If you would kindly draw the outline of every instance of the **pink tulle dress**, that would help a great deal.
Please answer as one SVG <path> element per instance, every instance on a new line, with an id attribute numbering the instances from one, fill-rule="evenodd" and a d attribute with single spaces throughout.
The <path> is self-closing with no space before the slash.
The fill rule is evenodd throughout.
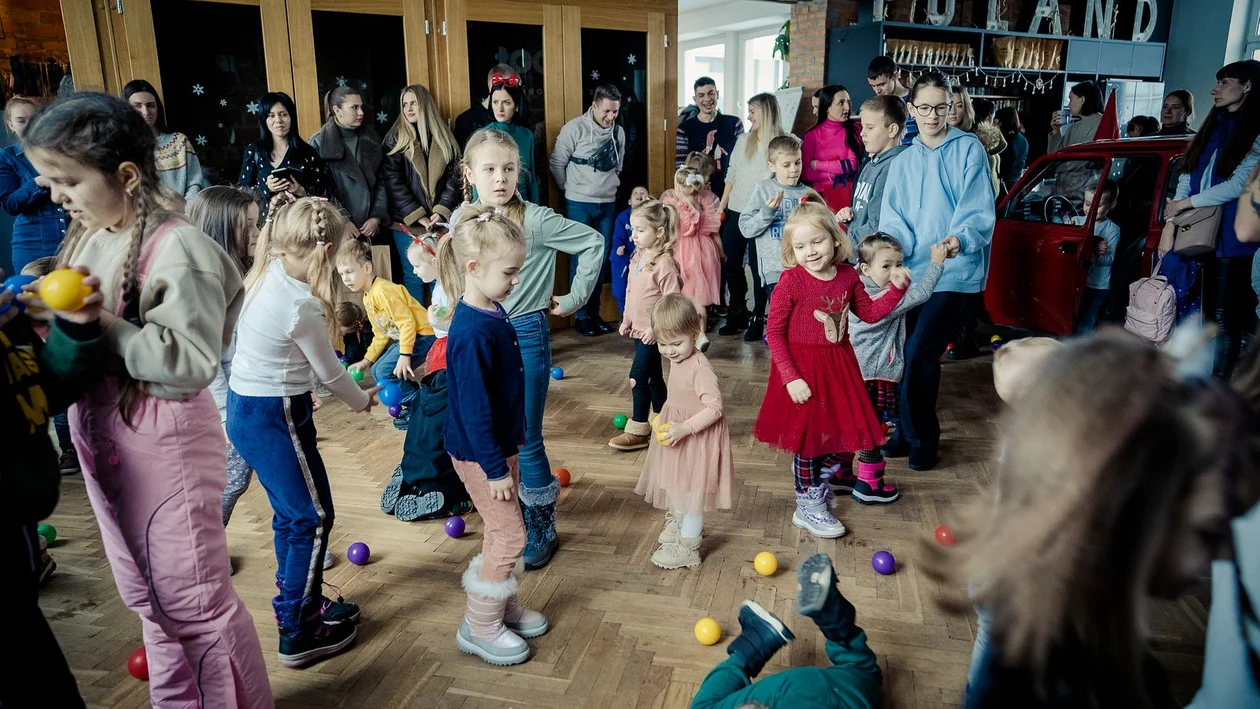
<path id="1" fill-rule="evenodd" d="M 656 508 L 691 514 L 732 507 L 733 471 L 729 427 L 723 412 L 723 401 L 717 377 L 705 355 L 697 351 L 691 357 L 670 366 L 667 400 L 658 418 L 658 423 L 689 427 L 695 432 L 672 446 L 663 446 L 652 436 L 646 461 L 635 491 Z"/>
<path id="2" fill-rule="evenodd" d="M 721 263 L 717 246 L 713 237 L 720 230 L 720 199 L 710 191 L 704 189 L 695 196 L 695 204 L 671 188 L 662 194 L 660 201 L 675 207 L 679 214 L 679 238 L 673 254 L 682 278 L 682 293 L 698 305 L 703 307 L 720 303 Z"/>

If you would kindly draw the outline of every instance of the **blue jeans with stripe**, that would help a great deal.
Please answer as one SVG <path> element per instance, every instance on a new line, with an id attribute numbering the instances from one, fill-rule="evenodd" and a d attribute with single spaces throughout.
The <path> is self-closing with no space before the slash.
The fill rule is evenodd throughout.
<path id="1" fill-rule="evenodd" d="M 309 392 L 289 397 L 250 397 L 230 391 L 227 399 L 228 437 L 245 461 L 254 469 L 274 511 L 273 522 L 274 546 L 278 564 L 277 583 L 281 593 L 272 600 L 282 636 L 299 633 L 301 625 L 302 610 L 317 606 L 322 600 L 322 562 L 335 516 L 327 473 L 316 446 L 316 431 Z"/>

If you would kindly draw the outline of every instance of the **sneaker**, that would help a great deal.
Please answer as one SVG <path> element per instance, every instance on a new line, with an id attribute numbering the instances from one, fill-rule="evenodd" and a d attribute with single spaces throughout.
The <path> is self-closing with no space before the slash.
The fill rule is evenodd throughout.
<path id="1" fill-rule="evenodd" d="M 663 530 L 658 536 L 658 543 L 664 545 L 678 543 L 680 536 L 680 526 L 679 521 L 675 513 L 667 510 L 665 524 Z"/>
<path id="2" fill-rule="evenodd" d="M 296 668 L 305 666 L 318 659 L 340 653 L 354 641 L 357 633 L 356 626 L 352 623 L 331 624 L 318 622 L 297 635 L 290 637 L 280 637 L 278 656 L 281 665 L 288 668 Z"/>
<path id="3" fill-rule="evenodd" d="M 357 621 L 361 613 L 360 608 L 357 604 L 345 601 L 339 596 L 336 601 L 326 597 L 323 600 L 321 607 L 321 615 L 323 622 L 327 624 L 352 623 Z"/>
<path id="4" fill-rule="evenodd" d="M 45 584 L 57 568 L 56 562 L 46 550 L 41 553 L 37 575 L 37 583 L 40 587 Z"/>
<path id="5" fill-rule="evenodd" d="M 528 645 L 516 634 L 505 627 L 495 640 L 489 641 L 473 636 L 465 618 L 456 633 L 457 648 L 464 653 L 477 656 L 492 665 L 505 666 L 520 664 L 529 658 L 530 651 Z"/>
<path id="6" fill-rule="evenodd" d="M 843 524 L 829 513 L 822 515 L 806 513 L 798 508 L 793 515 L 792 521 L 795 526 L 802 528 L 819 538 L 839 538 L 846 534 L 847 530 Z"/>
<path id="7" fill-rule="evenodd" d="M 399 417 L 393 419 L 393 425 L 397 430 L 404 431 L 408 431 L 409 418 L 411 411 L 410 406 L 404 406 Z"/>
<path id="8" fill-rule="evenodd" d="M 81 473 L 81 469 L 77 455 L 77 452 L 72 443 L 67 442 L 62 445 L 62 451 L 60 455 L 58 464 L 61 475 L 72 475 Z"/>
<path id="9" fill-rule="evenodd" d="M 661 568 L 671 570 L 699 565 L 702 561 L 700 551 L 701 538 L 681 538 L 675 543 L 662 545 L 651 557 L 652 563 Z"/>
<path id="10" fill-rule="evenodd" d="M 443 493 L 435 491 L 421 495 L 406 486 L 398 498 L 398 502 L 395 512 L 396 519 L 403 522 L 412 522 L 434 514 L 441 509 L 445 501 Z"/>
<path id="11" fill-rule="evenodd" d="M 326 550 L 323 562 L 322 569 L 327 570 L 333 567 L 336 560 L 330 550 Z"/>
<path id="12" fill-rule="evenodd" d="M 384 490 L 381 499 L 380 506 L 382 511 L 388 515 L 394 515 L 399 498 L 403 475 L 401 463 L 394 470 L 391 478 Z"/>
<path id="13" fill-rule="evenodd" d="M 608 445 L 616 450 L 625 451 L 634 451 L 648 448 L 650 443 L 650 436 L 623 432 L 609 441 Z"/>

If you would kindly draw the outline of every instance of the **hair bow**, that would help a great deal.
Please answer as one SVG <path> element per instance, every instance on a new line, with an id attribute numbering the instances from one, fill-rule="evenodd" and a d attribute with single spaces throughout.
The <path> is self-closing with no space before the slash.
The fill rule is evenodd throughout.
<path id="1" fill-rule="evenodd" d="M 520 77 L 516 75 L 504 75 L 500 73 L 495 73 L 492 78 L 491 82 L 492 86 L 506 86 L 516 88 L 520 86 Z"/>
<path id="2" fill-rule="evenodd" d="M 498 214 L 497 209 L 493 212 L 489 211 L 483 213 L 477 217 L 477 221 L 484 223 L 489 222 L 494 215 Z"/>
<path id="3" fill-rule="evenodd" d="M 704 184 L 704 179 L 701 174 L 693 172 L 687 175 L 684 180 L 684 184 L 691 185 L 695 185 L 699 186 Z"/>

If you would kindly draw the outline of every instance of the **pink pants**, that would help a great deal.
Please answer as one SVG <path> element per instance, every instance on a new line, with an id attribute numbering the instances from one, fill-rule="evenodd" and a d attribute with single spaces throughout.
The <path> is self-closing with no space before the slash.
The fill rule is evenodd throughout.
<path id="1" fill-rule="evenodd" d="M 526 542 L 526 532 L 518 498 L 519 477 L 518 456 L 507 458 L 513 493 L 511 501 L 493 500 L 489 482 L 484 471 L 477 463 L 461 461 L 452 459 L 453 466 L 482 518 L 485 526 L 483 539 L 482 564 L 477 577 L 482 581 L 498 583 L 509 581 L 524 550 Z"/>
<path id="2" fill-rule="evenodd" d="M 96 516 L 104 546 L 122 601 L 140 615 L 150 674 L 150 698 L 155 707 L 274 707 L 274 703 L 258 637 L 250 615 L 232 587 L 225 532 L 221 516 L 221 496 L 225 486 L 225 440 L 214 401 L 207 390 L 183 402 L 144 397 L 133 418 L 134 431 L 122 422 L 117 405 L 119 394 L 116 377 L 107 376 L 70 410 L 72 437 L 78 451 L 88 496 Z"/>

